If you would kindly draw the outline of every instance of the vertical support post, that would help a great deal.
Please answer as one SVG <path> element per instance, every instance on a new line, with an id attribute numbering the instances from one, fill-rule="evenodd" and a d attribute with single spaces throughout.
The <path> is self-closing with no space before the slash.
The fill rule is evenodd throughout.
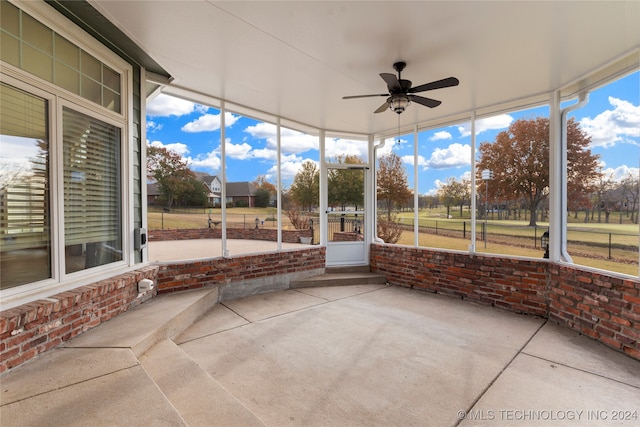
<path id="1" fill-rule="evenodd" d="M 226 127 L 226 122 L 225 117 L 226 111 L 224 99 L 222 100 L 220 110 L 220 137 L 221 169 L 221 219 L 222 223 L 221 234 L 221 241 L 223 257 L 228 257 L 229 253 L 227 246 L 227 240 L 226 201 Z"/>
<path id="2" fill-rule="evenodd" d="M 476 161 L 475 157 L 476 147 L 476 133 L 475 129 L 476 113 L 474 110 L 471 116 L 470 131 L 471 129 L 471 233 L 469 251 L 472 254 L 476 252 L 476 219 L 477 217 L 476 212 L 477 208 L 476 203 L 477 196 L 476 185 Z"/>
<path id="3" fill-rule="evenodd" d="M 282 188 L 281 165 L 281 120 L 279 116 L 277 119 L 277 202 L 277 249 L 279 252 L 282 248 L 282 216 L 281 193 Z"/>
<path id="4" fill-rule="evenodd" d="M 561 148 L 561 136 L 562 132 L 561 125 L 560 96 L 559 91 L 554 91 L 550 93 L 549 133 L 549 212 L 549 232 L 550 236 L 549 247 L 549 257 L 550 261 L 557 262 L 560 260 L 562 233 L 562 196 L 562 157 L 560 152 Z"/>
<path id="5" fill-rule="evenodd" d="M 419 181 L 418 176 L 419 172 L 418 157 L 418 128 L 417 123 L 414 127 L 414 246 L 419 246 Z"/>

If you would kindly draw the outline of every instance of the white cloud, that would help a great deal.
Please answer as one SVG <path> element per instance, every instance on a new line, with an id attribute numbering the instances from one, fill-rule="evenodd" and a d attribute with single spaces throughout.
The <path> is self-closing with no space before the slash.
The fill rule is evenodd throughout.
<path id="1" fill-rule="evenodd" d="M 367 141 L 342 139 L 338 138 L 327 138 L 325 144 L 326 157 L 333 159 L 339 156 L 348 156 L 346 155 L 356 156 L 362 159 L 367 159 L 368 145 Z"/>
<path id="2" fill-rule="evenodd" d="M 435 169 L 440 169 L 469 166 L 471 162 L 471 147 L 467 144 L 454 143 L 445 148 L 436 148 L 432 153 L 430 158 L 423 163 L 424 169 L 430 168 Z"/>
<path id="3" fill-rule="evenodd" d="M 198 107 L 195 103 L 171 96 L 163 94 L 160 94 L 148 103 L 146 113 L 150 116 L 159 116 L 166 117 L 174 115 L 179 116 L 186 115 L 191 113 Z"/>
<path id="4" fill-rule="evenodd" d="M 188 162 L 196 169 L 206 169 L 215 172 L 219 170 L 221 166 L 221 160 L 219 156 L 219 152 L 216 150 L 203 154 L 199 155 L 195 158 L 187 158 Z"/>
<path id="5" fill-rule="evenodd" d="M 163 127 L 163 125 L 150 120 L 148 122 L 147 120 L 146 127 L 148 132 L 152 132 L 161 130 Z"/>
<path id="6" fill-rule="evenodd" d="M 605 110 L 594 118 L 586 117 L 580 120 L 581 128 L 592 138 L 591 146 L 608 148 L 612 147 L 618 143 L 628 143 L 640 145 L 640 126 L 640 106 L 635 106 L 627 101 L 612 97 L 609 97 L 609 102 L 614 108 L 611 110 Z"/>
<path id="7" fill-rule="evenodd" d="M 281 151 L 284 153 L 301 153 L 310 150 L 317 150 L 319 146 L 317 137 L 286 128 L 281 128 Z M 259 139 L 266 140 L 268 147 L 275 150 L 277 146 L 277 126 L 269 123 L 261 122 L 255 125 L 247 127 L 244 131 L 248 133 L 254 138 Z"/>
<path id="8" fill-rule="evenodd" d="M 165 144 L 160 141 L 147 142 L 148 145 L 156 147 L 163 147 L 176 153 L 183 157 L 189 153 L 189 149 L 187 145 L 183 143 L 175 143 Z"/>
<path id="9" fill-rule="evenodd" d="M 601 170 L 606 178 L 609 178 L 616 182 L 619 182 L 625 179 L 631 175 L 636 179 L 638 178 L 639 170 L 638 168 L 631 168 L 626 165 L 622 165 L 615 168 L 608 168 Z"/>
<path id="10" fill-rule="evenodd" d="M 317 161 L 312 159 L 304 158 L 294 156 L 290 156 L 286 159 L 283 158 L 281 165 L 281 172 L 282 180 L 285 181 L 293 180 L 295 176 L 301 169 L 304 162 L 308 161 L 312 161 L 316 166 L 319 170 L 319 165 Z M 265 175 L 267 180 L 275 182 L 277 177 L 277 165 L 272 166 Z"/>
<path id="11" fill-rule="evenodd" d="M 241 160 L 249 159 L 253 157 L 252 150 L 252 146 L 245 142 L 240 144 L 233 144 L 228 139 L 225 148 L 225 155 L 230 158 Z"/>
<path id="12" fill-rule="evenodd" d="M 477 135 L 485 131 L 489 130 L 493 130 L 506 129 L 513 121 L 513 117 L 509 115 L 503 114 L 502 115 L 494 116 L 482 119 L 476 120 L 475 129 Z M 470 136 L 471 132 L 471 123 L 466 123 L 457 127 L 462 137 Z"/>
<path id="13" fill-rule="evenodd" d="M 430 141 L 434 141 L 451 139 L 452 137 L 451 133 L 450 133 L 446 131 L 437 131 L 430 139 Z"/>
<path id="14" fill-rule="evenodd" d="M 221 123 L 221 119 L 220 114 L 204 114 L 195 120 L 184 125 L 181 129 L 182 131 L 191 133 L 211 131 L 216 131 L 220 129 Z M 225 115 L 225 127 L 230 127 L 241 117 L 227 112 Z"/>

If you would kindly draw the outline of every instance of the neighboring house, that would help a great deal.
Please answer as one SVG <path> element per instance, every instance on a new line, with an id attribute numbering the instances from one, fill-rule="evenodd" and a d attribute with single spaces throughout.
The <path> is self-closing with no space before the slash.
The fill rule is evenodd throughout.
<path id="1" fill-rule="evenodd" d="M 226 200 L 228 206 L 238 206 L 255 207 L 255 198 L 256 186 L 250 182 L 245 181 L 243 182 L 230 182 L 226 184 Z M 203 182 L 208 190 L 208 206 L 221 207 L 221 191 L 222 185 L 218 176 L 210 176 L 196 171 L 197 178 Z M 157 183 L 149 183 L 147 186 L 147 201 L 149 205 L 157 205 L 161 203 L 159 200 L 162 195 L 158 187 Z"/>
<path id="2" fill-rule="evenodd" d="M 226 185 L 226 200 L 228 204 L 232 203 L 235 207 L 240 205 L 248 207 L 255 207 L 255 198 L 256 186 L 250 182 L 245 181 L 243 182 L 228 182 Z"/>
<path id="3" fill-rule="evenodd" d="M 147 183 L 147 205 L 158 205 L 162 203 L 161 198 L 162 194 L 157 183 Z"/>

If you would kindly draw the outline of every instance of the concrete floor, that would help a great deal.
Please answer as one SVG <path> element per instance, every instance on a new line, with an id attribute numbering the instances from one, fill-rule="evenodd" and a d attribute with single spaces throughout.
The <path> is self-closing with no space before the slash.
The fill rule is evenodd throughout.
<path id="1" fill-rule="evenodd" d="M 361 285 L 280 291 L 217 304 L 173 339 L 159 338 L 156 345 L 137 349 L 131 338 L 143 324 L 159 323 L 153 316 L 200 297 L 197 292 L 162 296 L 71 341 L 65 348 L 57 349 L 1 377 L 1 426 L 279 426 L 495 426 L 640 425 L 640 363 L 576 333 L 531 316 L 524 316 L 420 291 L 382 285 Z"/>
<path id="2" fill-rule="evenodd" d="M 222 243 L 221 239 L 194 239 L 190 240 L 152 241 L 148 243 L 148 259 L 150 262 L 161 261 L 192 260 L 206 258 L 221 257 L 223 253 Z M 278 249 L 277 242 L 271 241 L 232 239 L 226 239 L 228 252 L 230 257 L 242 254 L 257 253 L 275 251 Z M 283 250 L 292 249 L 299 249 L 309 245 L 295 243 L 286 243 L 282 242 L 281 246 Z"/>

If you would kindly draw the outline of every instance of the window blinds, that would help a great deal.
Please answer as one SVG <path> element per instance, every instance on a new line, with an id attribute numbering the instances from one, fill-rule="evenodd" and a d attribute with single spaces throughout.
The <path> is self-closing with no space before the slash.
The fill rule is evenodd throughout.
<path id="1" fill-rule="evenodd" d="M 121 130 L 117 127 L 67 108 L 63 108 L 64 191 L 65 246 L 84 243 L 102 243 L 121 250 L 121 228 L 122 215 L 121 201 L 120 160 Z"/>

